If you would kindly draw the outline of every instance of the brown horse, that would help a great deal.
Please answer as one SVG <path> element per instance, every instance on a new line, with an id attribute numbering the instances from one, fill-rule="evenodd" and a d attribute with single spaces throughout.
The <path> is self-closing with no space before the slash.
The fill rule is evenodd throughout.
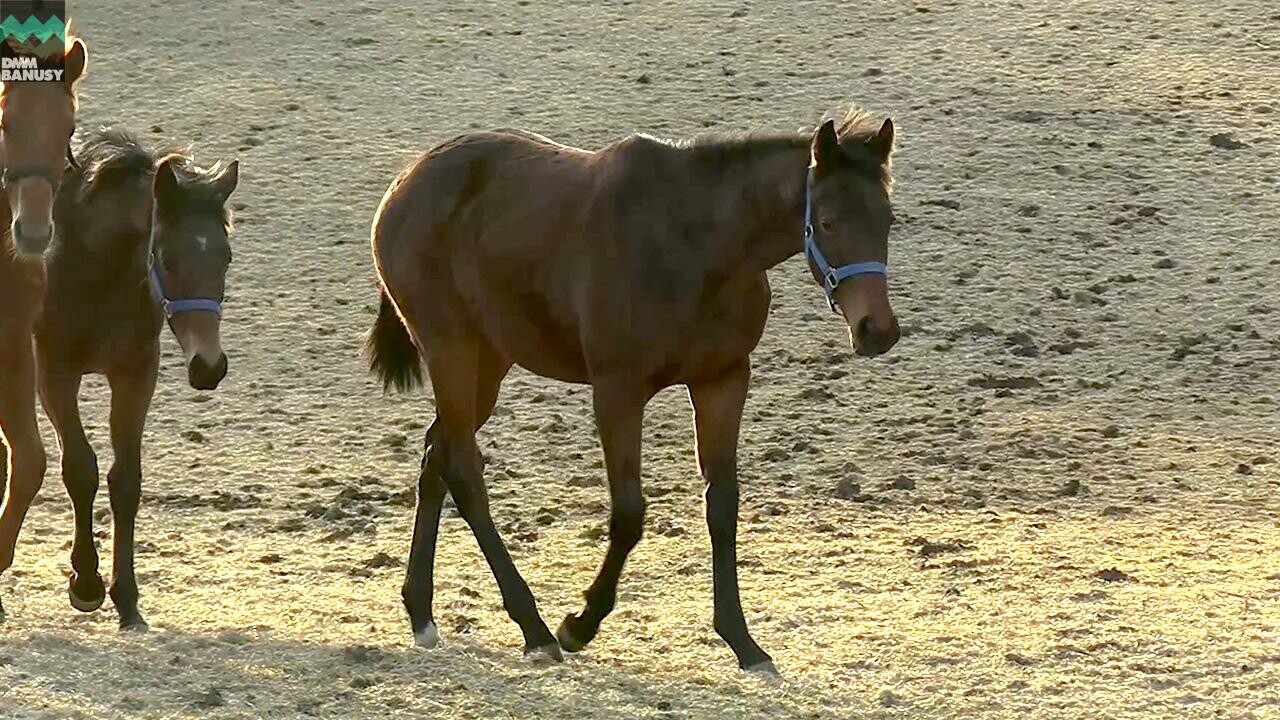
<path id="1" fill-rule="evenodd" d="M 5 82 L 0 93 L 0 161 L 5 199 L 0 205 L 0 441 L 0 477 L 6 480 L 0 487 L 0 574 L 11 566 L 20 526 L 43 480 L 47 460 L 37 425 L 35 407 L 35 374 L 32 350 L 32 325 L 39 311 L 44 285 L 44 253 L 52 238 L 54 202 L 70 152 L 68 143 L 75 129 L 76 87 L 87 66 L 87 50 L 82 40 L 69 38 L 62 82 Z"/>
<path id="2" fill-rule="evenodd" d="M 214 390 L 227 372 L 227 359 L 220 346 L 219 329 L 226 273 L 230 262 L 230 214 L 224 205 L 238 182 L 238 163 L 202 170 L 186 157 L 174 154 L 158 158 L 127 133 L 101 130 L 81 136 L 77 153 L 78 167 L 68 171 L 54 214 L 60 230 L 49 254 L 44 306 L 35 326 L 39 395 L 61 443 L 63 480 L 73 504 L 75 525 L 69 593 L 72 606 L 87 613 L 103 605 L 105 593 L 93 536 L 93 506 L 99 483 L 97 460 L 80 420 L 78 398 L 82 377 L 90 372 L 106 375 L 111 390 L 110 435 L 115 460 L 107 476 L 113 522 L 113 576 L 110 591 L 123 630 L 147 628 L 138 608 L 138 591 L 134 571 L 134 526 L 140 500 L 142 432 L 158 376 L 160 331 L 166 317 L 187 358 L 188 381 L 195 389 Z"/>
<path id="3" fill-rule="evenodd" d="M 889 197 L 893 125 L 851 112 L 838 128 L 830 120 L 810 135 L 672 144 L 637 135 L 593 153 L 565 146 L 529 133 L 509 129 L 464 135 L 428 152 L 391 184 L 373 221 L 371 246 L 384 293 L 381 310 L 369 339 L 370 364 L 388 387 L 408 388 L 421 380 L 420 358 L 424 358 L 435 395 L 436 417 L 426 434 L 416 521 L 403 597 L 419 645 L 439 642 L 431 608 L 433 559 L 442 500 L 449 491 L 494 572 L 506 610 L 524 634 L 525 651 L 561 659 L 561 650 L 581 651 L 613 608 L 624 559 L 641 538 L 645 508 L 640 479 L 642 419 L 647 400 L 668 385 L 687 385 L 695 414 L 697 458 L 706 486 L 706 516 L 713 548 L 714 626 L 745 669 L 776 674 L 772 660 L 750 636 L 741 607 L 736 566 L 737 446 L 752 351 L 762 335 L 771 301 L 766 271 L 804 248 L 830 302 L 846 317 L 858 355 L 885 353 L 900 337 L 884 275 L 892 216 Z M 491 414 L 503 377 L 515 363 L 544 377 L 591 385 L 612 502 L 608 550 L 581 614 L 568 616 L 552 636 L 492 521 L 475 434 Z"/>

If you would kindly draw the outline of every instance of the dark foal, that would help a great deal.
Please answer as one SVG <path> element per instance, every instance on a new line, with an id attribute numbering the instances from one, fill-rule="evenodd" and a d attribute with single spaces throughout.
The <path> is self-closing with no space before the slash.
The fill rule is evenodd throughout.
<path id="1" fill-rule="evenodd" d="M 69 142 L 75 127 L 76 85 L 85 73 L 88 58 L 85 44 L 78 39 L 69 38 L 62 82 L 5 82 L 0 93 L 0 165 L 4 198 L 0 203 L 0 574 L 12 565 L 17 540 L 24 518 L 41 485 L 46 467 L 46 456 L 37 425 L 35 405 L 35 373 L 31 334 L 44 292 L 44 255 L 53 234 L 53 206 L 70 153 Z M 5 615 L 0 603 L 0 620 Z"/>
<path id="2" fill-rule="evenodd" d="M 706 514 L 713 550 L 714 625 L 745 669 L 774 674 L 772 659 L 750 636 L 741 606 L 736 565 L 737 446 L 750 369 L 749 355 L 762 335 L 771 301 L 766 271 L 804 248 L 816 278 L 848 322 L 857 354 L 875 356 L 892 348 L 899 336 L 884 277 L 891 220 L 889 168 L 894 126 L 852 112 L 839 127 L 829 121 L 812 135 L 673 144 L 635 136 L 594 153 L 568 147 L 522 131 L 504 130 L 464 135 L 429 151 L 393 182 L 371 228 L 373 253 L 384 292 L 381 311 L 369 339 L 371 365 L 388 386 L 407 388 L 421 380 L 420 353 L 434 389 L 437 416 L 427 432 L 414 535 L 403 596 L 418 644 L 429 646 L 439 641 L 431 607 L 433 559 L 442 500 L 448 490 L 493 570 L 507 611 L 523 632 L 526 652 L 561 658 L 560 650 L 581 651 L 613 608 L 624 561 L 641 538 L 645 508 L 640 479 L 642 417 L 648 400 L 665 386 L 687 385 L 695 415 L 697 458 L 706 486 Z M 490 511 L 475 434 L 491 414 L 503 378 L 514 363 L 545 377 L 591 385 L 612 502 L 608 550 L 581 614 L 568 616 L 552 636 L 497 532 Z"/>
<path id="3" fill-rule="evenodd" d="M 62 477 L 74 507 L 75 526 L 69 594 L 72 606 L 87 613 L 101 606 L 105 593 L 93 536 L 93 506 L 99 483 L 97 459 L 87 440 L 79 415 L 78 396 L 82 376 L 93 372 L 107 376 L 111 391 L 110 434 L 115 460 L 107 476 L 114 527 L 112 596 L 122 628 L 145 629 L 146 624 L 138 610 L 133 554 L 135 520 L 140 498 L 142 433 L 158 375 L 160 333 L 166 316 L 186 355 L 190 385 L 198 389 L 214 389 L 227 371 L 218 332 L 225 278 L 230 259 L 230 216 L 224 205 L 237 183 L 237 163 L 205 171 L 180 154 L 157 158 L 126 133 L 99 130 L 85 137 L 77 154 L 80 167 L 69 172 L 54 213 L 59 229 L 48 260 L 48 284 L 43 311 L 35 325 L 40 400 L 57 432 L 62 448 Z"/>

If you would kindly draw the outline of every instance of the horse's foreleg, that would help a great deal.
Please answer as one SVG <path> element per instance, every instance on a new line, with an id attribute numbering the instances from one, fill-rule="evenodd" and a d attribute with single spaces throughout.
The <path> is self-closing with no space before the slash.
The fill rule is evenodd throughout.
<path id="1" fill-rule="evenodd" d="M 12 566 L 18 536 L 24 519 L 42 484 L 46 468 L 46 455 L 36 422 L 34 360 L 28 335 L 24 334 L 19 342 L 5 343 L 0 351 L 0 431 L 8 450 L 7 465 L 7 485 L 0 508 L 0 574 Z"/>
<path id="2" fill-rule="evenodd" d="M 113 574 L 110 593 L 117 610 L 120 628 L 124 630 L 147 630 L 147 625 L 138 609 L 138 592 L 134 566 L 134 537 L 136 516 L 140 502 L 141 480 L 141 449 L 143 429 L 155 387 L 157 370 L 154 365 L 148 368 L 132 369 L 126 374 L 113 374 L 108 377 L 111 389 L 111 405 L 110 422 L 114 461 L 107 476 L 114 527 L 113 538 Z"/>
<path id="3" fill-rule="evenodd" d="M 778 674 L 771 659 L 750 636 L 741 605 L 736 564 L 736 539 L 739 499 L 736 458 L 741 419 L 749 382 L 749 364 L 745 363 L 716 380 L 689 386 L 690 396 L 694 407 L 698 461 L 705 484 L 706 513 L 712 548 L 714 603 L 714 628 L 734 652 L 742 669 L 773 675 Z"/>
<path id="4" fill-rule="evenodd" d="M 557 630 L 557 638 L 564 649 L 573 652 L 581 651 L 595 636 L 603 619 L 614 610 L 619 580 L 628 555 L 641 539 L 645 513 L 640 474 L 643 413 L 649 394 L 636 390 L 636 384 L 615 384 L 600 382 L 593 385 L 594 410 L 604 454 L 611 499 L 609 546 L 596 578 L 584 594 L 586 603 L 580 615 L 568 615 Z"/>
<path id="5" fill-rule="evenodd" d="M 61 372 L 42 363 L 40 378 L 40 399 L 55 429 L 61 446 L 62 479 L 73 506 L 75 528 L 71 556 L 72 574 L 69 580 L 69 601 L 74 608 L 88 613 L 99 608 L 105 599 L 105 588 L 99 573 L 99 559 L 93 536 L 93 507 L 99 483 L 97 459 L 85 435 L 78 407 L 78 396 L 82 376 L 77 372 Z"/>

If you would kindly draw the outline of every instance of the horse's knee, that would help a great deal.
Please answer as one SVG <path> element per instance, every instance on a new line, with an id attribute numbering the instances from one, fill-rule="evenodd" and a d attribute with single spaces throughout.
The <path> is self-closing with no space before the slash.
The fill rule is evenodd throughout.
<path id="1" fill-rule="evenodd" d="M 38 438 L 23 440 L 10 438 L 9 480 L 8 491 L 10 495 L 8 500 L 26 507 L 32 503 L 42 485 L 47 469 L 47 457 L 43 445 Z"/>
<path id="2" fill-rule="evenodd" d="M 112 505 L 118 508 L 137 508 L 140 503 L 141 495 L 141 483 L 140 472 L 131 468 L 125 469 L 117 465 L 112 467 L 108 475 L 108 486 Z"/>
<path id="3" fill-rule="evenodd" d="M 712 482 L 707 485 L 705 493 L 707 525 L 713 541 L 731 541 L 736 534 L 739 493 L 736 482 Z"/>
<path id="4" fill-rule="evenodd" d="M 64 481 L 72 492 L 83 492 L 87 490 L 91 491 L 96 488 L 98 480 L 98 466 L 96 456 L 92 449 L 85 445 L 80 447 L 70 446 L 64 448 L 62 460 L 62 472 Z"/>
<path id="5" fill-rule="evenodd" d="M 629 549 L 638 544 L 642 536 L 645 516 L 645 503 L 642 497 L 632 499 L 621 499 L 615 500 L 610 519 L 610 542 Z"/>

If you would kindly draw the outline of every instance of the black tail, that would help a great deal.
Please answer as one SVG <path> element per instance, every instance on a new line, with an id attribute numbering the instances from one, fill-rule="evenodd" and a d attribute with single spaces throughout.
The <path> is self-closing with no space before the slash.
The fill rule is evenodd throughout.
<path id="1" fill-rule="evenodd" d="M 383 291 L 381 297 L 381 306 L 373 328 L 366 341 L 366 353 L 369 360 L 370 370 L 379 376 L 383 382 L 385 391 L 389 391 L 394 387 L 399 392 L 407 392 L 422 384 L 422 370 L 419 352 L 402 322 L 389 296 Z"/>

